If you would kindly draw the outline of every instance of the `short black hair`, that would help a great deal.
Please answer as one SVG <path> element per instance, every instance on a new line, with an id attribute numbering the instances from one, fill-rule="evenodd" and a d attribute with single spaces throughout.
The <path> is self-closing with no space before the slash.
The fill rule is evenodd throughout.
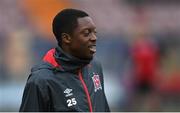
<path id="1" fill-rule="evenodd" d="M 77 20 L 79 18 L 85 17 L 90 15 L 87 14 L 87 13 L 81 10 L 75 9 L 65 9 L 61 11 L 54 17 L 52 25 L 52 29 L 57 41 L 58 41 L 58 44 L 60 47 L 61 43 L 61 35 L 62 33 L 66 33 L 70 35 L 72 35 L 72 34 L 74 30 L 77 26 L 78 25 Z"/>

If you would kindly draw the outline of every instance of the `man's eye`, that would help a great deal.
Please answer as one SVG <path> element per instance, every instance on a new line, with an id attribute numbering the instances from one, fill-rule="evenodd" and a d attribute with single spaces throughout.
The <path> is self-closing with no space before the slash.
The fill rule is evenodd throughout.
<path id="1" fill-rule="evenodd" d="M 83 33 L 85 37 L 90 35 L 90 31 L 88 30 Z"/>
<path id="2" fill-rule="evenodd" d="M 86 30 L 86 32 L 85 30 L 83 34 L 86 38 L 87 37 L 91 34 L 95 34 L 96 36 L 97 32 L 96 30 Z"/>

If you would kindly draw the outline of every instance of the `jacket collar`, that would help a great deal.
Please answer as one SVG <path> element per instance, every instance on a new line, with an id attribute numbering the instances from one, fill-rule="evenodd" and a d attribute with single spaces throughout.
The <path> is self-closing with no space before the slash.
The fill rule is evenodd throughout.
<path id="1" fill-rule="evenodd" d="M 65 53 L 62 49 L 63 48 L 58 47 L 53 49 L 52 49 L 48 51 L 46 55 L 45 55 L 43 59 L 44 61 L 49 63 L 55 67 L 57 67 L 62 71 L 76 71 L 88 64 L 89 64 L 91 60 L 85 60 L 79 59 L 69 54 Z"/>

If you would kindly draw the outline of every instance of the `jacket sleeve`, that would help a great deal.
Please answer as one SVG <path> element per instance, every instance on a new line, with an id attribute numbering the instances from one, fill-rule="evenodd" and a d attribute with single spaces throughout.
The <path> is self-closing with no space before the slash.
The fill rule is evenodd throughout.
<path id="1" fill-rule="evenodd" d="M 110 110 L 107 100 L 106 96 L 105 99 L 105 109 L 106 107 L 105 112 L 110 112 Z"/>
<path id="2" fill-rule="evenodd" d="M 101 64 L 99 63 L 100 70 L 101 76 L 102 74 L 101 78 L 103 90 L 104 94 L 105 104 L 105 112 L 110 112 L 110 110 L 107 100 L 104 89 L 104 79 L 103 70 Z"/>
<path id="3" fill-rule="evenodd" d="M 40 86 L 40 84 L 41 82 L 38 83 L 38 82 L 32 80 L 28 80 L 25 87 L 24 91 L 21 105 L 19 111 L 22 112 L 27 112 L 32 111 L 30 112 L 39 111 L 47 111 L 48 106 L 47 105 L 47 98 L 45 98 L 46 91 L 45 93 Z"/>
<path id="4" fill-rule="evenodd" d="M 108 104 L 107 100 L 104 89 L 104 79 L 102 84 L 103 84 L 104 97 L 105 101 L 105 112 L 110 112 L 109 104 Z"/>

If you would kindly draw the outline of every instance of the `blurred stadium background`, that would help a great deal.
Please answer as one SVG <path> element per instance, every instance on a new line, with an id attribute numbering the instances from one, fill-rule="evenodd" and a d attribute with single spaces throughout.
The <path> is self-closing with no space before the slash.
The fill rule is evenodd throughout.
<path id="1" fill-rule="evenodd" d="M 40 61 L 44 54 L 51 48 L 55 47 L 56 44 L 55 39 L 51 31 L 51 23 L 52 19 L 56 13 L 65 8 L 78 8 L 87 11 L 94 20 L 97 26 L 98 32 L 97 56 L 102 63 L 104 69 L 105 83 L 105 90 L 111 111 L 180 111 L 180 30 L 180 1 L 176 0 L 0 0 L 0 81 L 0 111 L 18 111 L 21 101 L 23 90 L 31 67 Z M 146 93 L 137 91 L 135 85 L 134 85 L 137 80 L 143 80 L 143 76 L 147 81 L 151 81 L 152 89 L 144 88 Z M 142 75 L 143 72 L 147 74 Z"/>

